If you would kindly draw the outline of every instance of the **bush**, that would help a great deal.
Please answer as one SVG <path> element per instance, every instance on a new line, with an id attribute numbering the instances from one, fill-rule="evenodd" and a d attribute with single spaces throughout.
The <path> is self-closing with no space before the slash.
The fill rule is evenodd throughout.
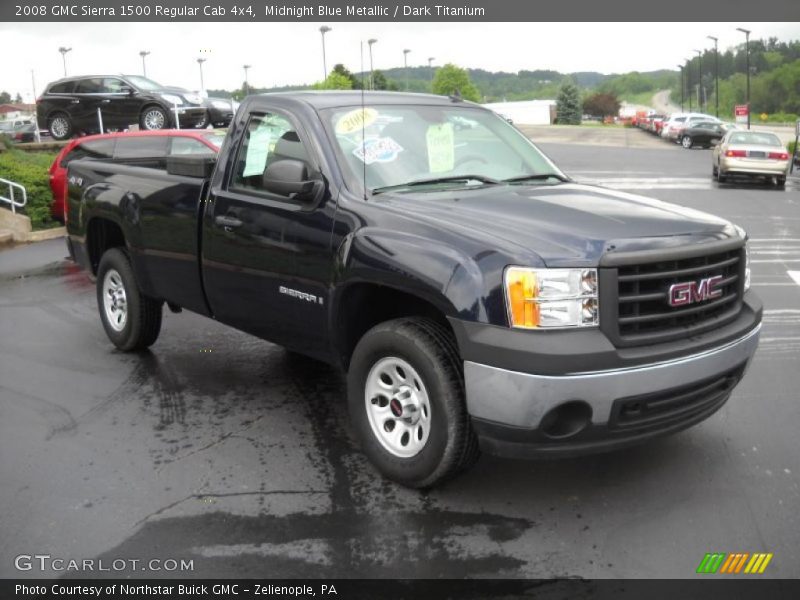
<path id="1" fill-rule="evenodd" d="M 50 152 L 24 152 L 14 148 L 10 144 L 2 143 L 0 147 L 0 177 L 18 183 L 26 188 L 27 196 L 27 205 L 17 211 L 31 218 L 32 229 L 36 230 L 59 226 L 50 216 L 50 205 L 52 201 L 52 193 L 49 186 L 49 177 L 48 170 L 57 154 Z M 8 204 L 2 203 L 7 208 Z"/>

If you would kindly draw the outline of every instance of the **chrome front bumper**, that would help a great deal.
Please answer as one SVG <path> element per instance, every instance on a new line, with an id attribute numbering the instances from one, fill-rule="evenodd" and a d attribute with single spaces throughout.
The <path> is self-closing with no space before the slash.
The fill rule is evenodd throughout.
<path id="1" fill-rule="evenodd" d="M 549 410 L 567 401 L 582 400 L 592 408 L 591 421 L 593 425 L 605 426 L 609 421 L 615 399 L 661 392 L 708 379 L 747 363 L 753 356 L 758 345 L 761 326 L 760 324 L 744 336 L 717 348 L 678 359 L 617 370 L 565 374 L 561 376 L 544 376 L 508 370 L 468 361 L 464 362 L 464 370 L 468 411 L 473 418 L 514 428 L 537 429 L 544 416 Z"/>

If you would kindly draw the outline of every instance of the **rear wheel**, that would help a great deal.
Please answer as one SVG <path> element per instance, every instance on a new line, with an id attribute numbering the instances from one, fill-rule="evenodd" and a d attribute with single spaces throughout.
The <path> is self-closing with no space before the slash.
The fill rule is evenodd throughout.
<path id="1" fill-rule="evenodd" d="M 70 138 L 73 132 L 73 128 L 70 118 L 64 113 L 55 113 L 48 121 L 48 129 L 52 138 L 56 140 L 64 140 Z"/>
<path id="2" fill-rule="evenodd" d="M 148 106 L 142 113 L 140 119 L 140 127 L 144 130 L 159 130 L 167 128 L 169 125 L 169 118 L 165 110 L 157 106 Z"/>
<path id="3" fill-rule="evenodd" d="M 776 187 L 781 188 L 785 187 L 786 179 L 786 177 L 780 176 L 775 178 L 775 183 Z"/>
<path id="4" fill-rule="evenodd" d="M 438 322 L 422 318 L 402 318 L 379 324 L 367 332 L 358 343 L 352 357 L 348 377 L 348 397 L 350 416 L 364 453 L 383 475 L 404 485 L 417 488 L 431 487 L 471 466 L 478 457 L 478 447 L 466 409 L 462 365 L 452 334 Z"/>
<path id="5" fill-rule="evenodd" d="M 112 248 L 104 253 L 99 264 L 96 282 L 98 308 L 106 334 L 114 345 L 122 351 L 144 350 L 155 342 L 160 332 L 162 317 L 162 302 L 145 296 L 140 291 L 127 254 L 121 248 Z"/>

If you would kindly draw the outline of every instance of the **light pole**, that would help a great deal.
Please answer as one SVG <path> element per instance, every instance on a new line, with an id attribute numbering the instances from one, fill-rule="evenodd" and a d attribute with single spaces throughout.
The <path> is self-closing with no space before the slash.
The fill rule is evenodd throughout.
<path id="1" fill-rule="evenodd" d="M 407 55 L 412 51 L 409 49 L 405 49 L 403 50 L 404 58 L 404 63 L 405 85 L 405 90 L 408 91 L 409 87 L 408 73 L 407 60 Z"/>
<path id="2" fill-rule="evenodd" d="M 698 74 L 698 86 L 697 90 L 698 96 L 698 107 L 701 112 L 704 110 L 703 103 L 702 88 L 703 90 L 702 75 L 703 77 L 702 62 L 702 51 L 694 49 L 696 50 L 693 50 L 697 53 L 699 61 Z"/>
<path id="3" fill-rule="evenodd" d="M 374 81 L 373 58 L 372 47 L 378 40 L 374 38 L 368 40 L 370 66 L 369 90 L 374 90 Z"/>
<path id="4" fill-rule="evenodd" d="M 150 51 L 144 51 L 144 50 L 139 52 L 139 54 L 142 60 L 143 74 L 144 78 L 145 77 L 147 76 L 146 71 L 146 66 L 145 59 L 150 53 Z"/>
<path id="5" fill-rule="evenodd" d="M 749 42 L 749 38 L 751 31 L 741 28 L 735 28 L 739 31 L 745 33 L 746 39 L 746 98 L 747 112 L 747 128 L 750 129 L 751 122 L 750 111 L 750 63 Z"/>
<path id="6" fill-rule="evenodd" d="M 200 91 L 202 92 L 206 89 L 204 88 L 203 69 L 203 64 L 208 59 L 202 58 L 196 58 L 197 62 L 199 66 L 200 78 L 200 84 L 201 82 Z"/>
<path id="7" fill-rule="evenodd" d="M 58 51 L 60 52 L 62 56 L 62 60 L 64 77 L 68 76 L 67 75 L 66 62 L 66 54 L 72 50 L 72 47 L 68 48 L 61 46 L 63 47 L 59 47 Z"/>
<path id="8" fill-rule="evenodd" d="M 321 26 L 319 29 L 322 39 L 323 70 L 324 72 L 323 81 L 328 77 L 326 62 L 325 35 L 326 33 L 330 32 L 333 28 L 326 26 Z"/>
<path id="9" fill-rule="evenodd" d="M 435 57 L 429 57 L 428 60 L 428 64 L 430 72 L 430 78 L 431 92 L 433 88 L 433 86 L 432 88 L 433 78 L 433 70 L 432 63 L 434 59 L 435 61 Z"/>
<path id="10" fill-rule="evenodd" d="M 248 64 L 244 64 L 243 67 L 245 79 L 245 84 L 244 94 L 246 97 L 249 93 L 248 71 L 250 67 L 252 66 Z"/>
<path id="11" fill-rule="evenodd" d="M 692 103 L 691 72 L 691 59 L 687 59 L 686 63 L 686 85 L 688 100 L 689 108 L 689 112 L 693 111 L 692 110 Z"/>
<path id="12" fill-rule="evenodd" d="M 719 56 L 718 51 L 718 38 L 710 35 L 706 37 L 714 41 L 715 59 L 714 63 L 715 71 L 715 115 L 718 119 L 719 115 L 719 81 L 718 60 Z"/>
<path id="13" fill-rule="evenodd" d="M 683 112 L 684 108 L 684 65 L 677 65 L 680 70 L 680 77 L 681 99 L 681 112 Z"/>

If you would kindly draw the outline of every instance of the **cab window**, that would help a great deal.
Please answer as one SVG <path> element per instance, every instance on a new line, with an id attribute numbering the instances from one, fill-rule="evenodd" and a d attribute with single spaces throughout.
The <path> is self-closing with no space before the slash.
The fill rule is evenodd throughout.
<path id="1" fill-rule="evenodd" d="M 172 137 L 171 142 L 170 155 L 186 155 L 209 154 L 214 154 L 213 150 L 203 143 L 198 140 L 188 137 Z"/>
<path id="2" fill-rule="evenodd" d="M 74 160 L 86 159 L 103 160 L 108 160 L 113 156 L 115 143 L 115 139 L 107 139 L 93 140 L 80 143 L 63 158 L 61 163 L 61 167 L 65 167 Z"/>
<path id="3" fill-rule="evenodd" d="M 121 138 L 117 139 L 114 155 L 114 159 L 139 158 L 162 158 L 166 155 L 168 138 L 165 136 L 157 136 L 147 137 L 137 137 Z"/>
<path id="4" fill-rule="evenodd" d="M 105 93 L 110 93 L 117 94 L 122 93 L 122 87 L 126 85 L 121 79 L 115 78 L 104 78 L 103 80 L 102 91 Z"/>
<path id="5" fill-rule="evenodd" d="M 274 194 L 266 191 L 264 184 L 265 171 L 274 162 L 286 159 L 299 160 L 310 166 L 308 154 L 294 126 L 286 117 L 275 114 L 265 114 L 251 117 L 239 152 L 232 182 L 230 187 L 250 191 Z"/>

